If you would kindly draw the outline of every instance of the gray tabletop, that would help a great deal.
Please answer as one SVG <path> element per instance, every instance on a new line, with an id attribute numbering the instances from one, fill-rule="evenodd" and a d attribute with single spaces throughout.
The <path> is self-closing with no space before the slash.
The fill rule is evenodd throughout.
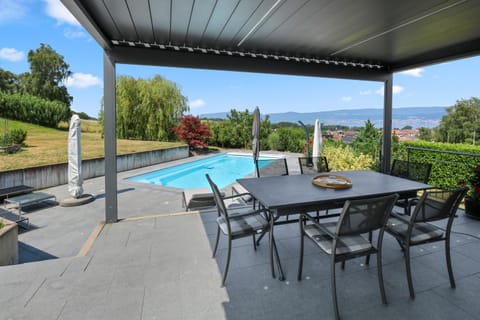
<path id="1" fill-rule="evenodd" d="M 323 207 L 335 207 L 342 206 L 346 200 L 378 196 L 394 193 L 398 193 L 402 196 L 410 196 L 419 190 L 432 189 L 431 185 L 372 171 L 363 170 L 361 171 L 350 171 L 332 172 L 332 174 L 338 174 L 349 178 L 352 182 L 352 187 L 347 189 L 335 189 L 319 187 L 312 184 L 312 179 L 316 174 L 296 175 L 240 179 L 236 180 L 261 203 L 265 207 L 272 210 L 276 210 L 278 214 L 287 214 L 293 211 L 299 211 L 317 209 Z"/>

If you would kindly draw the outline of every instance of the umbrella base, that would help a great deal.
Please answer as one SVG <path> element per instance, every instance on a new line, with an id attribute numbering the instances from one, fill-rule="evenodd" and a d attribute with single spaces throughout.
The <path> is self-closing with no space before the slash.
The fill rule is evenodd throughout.
<path id="1" fill-rule="evenodd" d="M 65 207 L 71 207 L 83 205 L 91 202 L 95 199 L 93 195 L 89 194 L 84 194 L 77 198 L 73 198 L 73 197 L 61 200 L 60 202 L 60 206 Z"/>

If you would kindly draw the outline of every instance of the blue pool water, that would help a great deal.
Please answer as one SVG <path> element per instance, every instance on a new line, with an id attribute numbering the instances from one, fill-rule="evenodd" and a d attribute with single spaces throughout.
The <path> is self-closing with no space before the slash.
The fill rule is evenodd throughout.
<path id="1" fill-rule="evenodd" d="M 244 177 L 254 173 L 255 169 L 254 163 L 251 155 L 243 154 L 222 154 L 175 166 L 154 171 L 140 175 L 128 178 L 127 180 L 146 183 L 185 189 L 196 188 L 209 188 L 208 182 L 205 176 L 207 172 L 220 189 L 230 184 L 235 182 L 236 179 Z M 259 166 L 260 168 L 272 162 L 275 158 L 262 157 L 259 158 Z"/>

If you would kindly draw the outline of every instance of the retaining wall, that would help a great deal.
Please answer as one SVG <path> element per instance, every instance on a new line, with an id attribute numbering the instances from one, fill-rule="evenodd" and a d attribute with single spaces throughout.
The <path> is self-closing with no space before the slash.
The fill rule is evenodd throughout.
<path id="1" fill-rule="evenodd" d="M 36 189 L 41 189 L 69 183 L 68 182 L 68 163 L 55 164 L 0 172 L 0 188 L 4 188 L 19 185 L 26 185 L 31 186 Z M 172 148 L 135 153 L 117 156 L 117 172 L 125 171 L 179 159 L 187 158 L 189 154 L 188 146 L 181 146 Z M 105 163 L 104 158 L 96 158 L 82 161 L 82 170 L 83 178 L 88 179 L 105 175 Z"/>

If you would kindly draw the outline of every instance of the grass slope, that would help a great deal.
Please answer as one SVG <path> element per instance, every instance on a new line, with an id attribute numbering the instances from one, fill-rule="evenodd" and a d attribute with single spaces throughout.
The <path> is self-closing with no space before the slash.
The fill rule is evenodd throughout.
<path id="1" fill-rule="evenodd" d="M 26 123 L 0 118 L 0 134 L 4 132 L 6 127 L 9 129 L 21 128 L 27 131 L 27 138 L 24 146 L 20 152 L 13 154 L 0 154 L 0 171 L 23 168 L 42 165 L 67 162 L 68 156 L 68 123 L 59 124 L 61 129 L 48 128 L 32 124 Z M 81 124 L 82 132 L 81 140 L 82 148 L 82 159 L 90 159 L 104 156 L 104 143 L 98 123 L 92 120 L 82 120 Z M 183 145 L 181 142 L 170 142 L 148 141 L 131 140 L 117 139 L 117 154 L 122 154 L 159 149 Z"/>

